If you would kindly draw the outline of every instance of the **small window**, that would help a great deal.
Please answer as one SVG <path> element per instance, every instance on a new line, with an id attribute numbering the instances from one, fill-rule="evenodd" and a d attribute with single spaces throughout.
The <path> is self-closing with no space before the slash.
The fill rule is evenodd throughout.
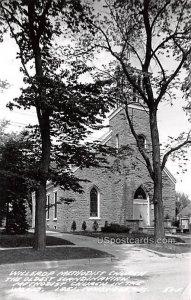
<path id="1" fill-rule="evenodd" d="M 54 195 L 54 219 L 57 219 L 57 192 L 55 192 Z"/>
<path id="2" fill-rule="evenodd" d="M 93 217 L 98 218 L 99 216 L 99 193 L 97 189 L 98 188 L 93 187 L 90 192 L 90 217 L 95 218 Z"/>
<path id="3" fill-rule="evenodd" d="M 46 218 L 49 219 L 50 217 L 50 195 L 47 195 L 47 199 L 46 212 Z"/>
<path id="4" fill-rule="evenodd" d="M 138 135 L 138 146 L 141 148 L 146 148 L 146 140 L 145 136 L 141 134 L 142 135 Z"/>

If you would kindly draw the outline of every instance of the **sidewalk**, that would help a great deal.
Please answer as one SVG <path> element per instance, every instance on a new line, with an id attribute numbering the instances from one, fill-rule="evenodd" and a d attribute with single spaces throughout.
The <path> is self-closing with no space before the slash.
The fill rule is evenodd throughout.
<path id="1" fill-rule="evenodd" d="M 47 235 L 58 237 L 69 241 L 75 244 L 73 247 L 89 247 L 98 250 L 106 252 L 112 255 L 117 259 L 122 259 L 127 256 L 127 255 L 128 254 L 121 250 L 124 249 L 123 245 L 127 251 L 128 251 L 135 247 L 135 245 L 133 244 L 122 244 L 118 245 L 114 243 L 105 243 L 100 239 L 95 238 L 82 235 L 78 235 L 66 233 L 47 231 Z"/>
<path id="2" fill-rule="evenodd" d="M 147 250 L 145 247 L 144 249 L 135 244 L 125 244 L 105 243 L 100 241 L 102 240 L 99 239 L 82 235 L 77 235 L 68 233 L 64 233 L 49 231 L 47 231 L 47 235 L 55 236 L 69 241 L 75 244 L 73 247 L 89 247 L 98 250 L 106 252 L 114 256 L 113 260 L 122 260 L 126 259 L 131 256 L 132 256 L 133 253 L 141 252 L 145 255 L 149 253 L 151 254 L 152 253 L 157 256 L 170 258 L 175 257 L 180 258 L 185 257 L 189 258 L 191 257 L 191 253 L 184 253 L 176 254 L 178 253 L 173 254 L 169 253 L 163 253 L 152 250 Z"/>

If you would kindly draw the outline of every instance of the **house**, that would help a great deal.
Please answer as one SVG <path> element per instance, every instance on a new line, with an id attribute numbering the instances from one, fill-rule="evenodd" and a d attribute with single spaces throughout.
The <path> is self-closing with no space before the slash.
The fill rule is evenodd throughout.
<path id="1" fill-rule="evenodd" d="M 187 231 L 191 232 L 191 203 L 190 203 L 185 207 L 178 213 L 177 218 L 179 221 L 179 228 L 180 228 L 182 232 Z"/>
<path id="2" fill-rule="evenodd" d="M 144 227 L 153 226 L 154 222 L 154 206 L 152 202 L 152 182 L 147 169 L 141 156 L 138 150 L 133 136 L 130 130 L 123 107 L 117 107 L 109 116 L 109 132 L 103 136 L 101 141 L 102 143 L 116 148 L 116 152 L 123 147 L 130 146 L 133 150 L 132 154 L 117 158 L 108 157 L 111 169 L 105 168 L 89 168 L 83 169 L 77 168 L 73 171 L 77 177 L 83 179 L 88 179 L 88 182 L 82 183 L 84 193 L 80 194 L 69 191 L 63 191 L 59 186 L 55 187 L 50 182 L 47 186 L 47 222 L 47 228 L 57 229 L 61 231 L 70 231 L 73 220 L 77 226 L 77 230 L 82 230 L 82 222 L 86 222 L 88 230 L 92 230 L 93 222 L 97 221 L 100 229 L 106 222 L 111 223 L 128 224 L 136 220 L 141 220 Z M 147 152 L 151 156 L 151 140 L 148 115 L 148 109 L 138 102 L 129 104 L 129 112 L 136 131 L 138 132 L 140 141 Z M 175 215 L 175 179 L 165 167 L 163 174 L 163 192 L 164 214 L 174 219 Z M 69 198 L 73 198 L 76 200 L 68 204 L 64 203 L 58 204 L 60 197 Z M 34 205 L 35 199 L 33 194 L 33 203 Z M 33 215 L 33 225 L 34 223 L 34 213 Z"/>

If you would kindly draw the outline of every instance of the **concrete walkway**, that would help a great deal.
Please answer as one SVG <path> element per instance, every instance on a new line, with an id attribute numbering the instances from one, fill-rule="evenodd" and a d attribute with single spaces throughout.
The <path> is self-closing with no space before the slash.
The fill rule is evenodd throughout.
<path id="1" fill-rule="evenodd" d="M 47 231 L 47 235 L 52 236 L 53 236 L 64 239 L 71 242 L 75 244 L 73 247 L 86 247 L 92 248 L 97 250 L 106 252 L 111 255 L 115 257 L 115 259 L 122 259 L 127 255 L 122 251 L 123 245 L 118 245 L 114 243 L 109 242 L 104 242 L 102 239 L 98 238 L 94 238 L 82 235 L 78 235 L 67 233 L 63 233 L 57 232 Z M 129 249 L 135 248 L 135 245 L 131 244 L 125 244 L 125 248 L 131 250 Z M 70 244 L 69 247 L 72 247 Z"/>

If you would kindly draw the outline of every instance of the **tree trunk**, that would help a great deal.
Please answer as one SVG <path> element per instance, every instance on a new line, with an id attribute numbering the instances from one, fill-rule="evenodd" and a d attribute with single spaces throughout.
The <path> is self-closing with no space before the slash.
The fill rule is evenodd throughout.
<path id="1" fill-rule="evenodd" d="M 34 244 L 34 248 L 35 250 L 44 251 L 44 250 L 46 246 L 46 184 L 40 183 L 40 184 L 37 190 L 36 197 L 35 219 L 35 229 Z"/>
<path id="2" fill-rule="evenodd" d="M 43 75 L 43 64 L 41 55 L 40 40 L 40 36 L 36 33 L 35 16 L 35 1 L 28 1 L 28 10 L 29 30 L 31 42 L 32 47 L 35 61 L 35 66 L 37 81 L 39 81 L 39 88 L 38 92 L 39 94 L 35 104 L 38 118 L 42 144 L 40 166 L 39 165 L 38 176 L 39 186 L 37 187 L 36 200 L 35 230 L 35 240 L 34 249 L 42 251 L 45 249 L 46 243 L 46 183 L 48 179 L 49 168 L 50 164 L 50 151 L 51 147 L 50 134 L 50 117 L 48 109 L 48 105 L 44 105 L 44 101 L 46 92 L 45 91 L 42 84 Z"/>
<path id="3" fill-rule="evenodd" d="M 35 239 L 34 248 L 35 250 L 44 251 L 44 250 L 46 246 L 46 185 L 48 177 L 49 168 L 50 162 L 50 150 L 51 146 L 50 137 L 50 130 L 49 115 L 47 114 L 43 119 L 40 124 L 41 131 L 42 145 L 41 159 L 39 169 L 39 181 L 40 183 L 37 189 L 36 198 L 36 203 L 35 226 Z"/>
<path id="4" fill-rule="evenodd" d="M 152 149 L 153 168 L 154 174 L 154 193 L 153 197 L 154 209 L 154 228 L 155 242 L 159 241 L 159 239 L 163 239 L 165 237 L 164 226 L 164 214 L 163 210 L 162 189 L 162 173 L 160 157 L 160 148 L 159 135 L 157 123 L 157 119 L 156 110 L 152 110 L 154 111 L 150 111 L 150 127 L 151 131 Z"/>

